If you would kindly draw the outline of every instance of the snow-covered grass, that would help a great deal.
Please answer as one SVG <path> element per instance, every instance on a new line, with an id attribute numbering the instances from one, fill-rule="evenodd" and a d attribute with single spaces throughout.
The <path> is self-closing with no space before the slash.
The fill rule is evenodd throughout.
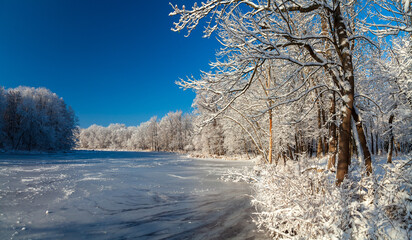
<path id="1" fill-rule="evenodd" d="M 219 155 L 205 154 L 201 152 L 195 151 L 189 151 L 191 152 L 187 153 L 188 157 L 202 159 L 214 159 L 229 160 L 248 161 L 252 161 L 256 162 L 261 161 L 261 157 L 260 156 L 256 156 L 244 154 L 224 155 Z"/>
<path id="2" fill-rule="evenodd" d="M 107 148 L 82 148 L 78 147 L 73 150 L 80 151 L 85 151 L 108 152 L 154 152 L 156 151 L 152 151 L 144 149 L 137 149 L 139 150 L 133 149 L 125 149 Z"/>
<path id="3" fill-rule="evenodd" d="M 289 162 L 285 165 L 278 166 L 261 164 L 257 165 L 251 170 L 246 169 L 242 172 L 230 172 L 224 177 L 233 181 L 245 180 L 251 183 L 255 191 L 252 202 L 256 209 L 254 219 L 259 228 L 269 232 L 273 238 L 300 239 L 412 239 L 412 199 L 411 195 L 412 181 L 412 155 L 395 158 L 394 164 L 385 164 L 385 157 L 375 157 L 373 175 L 367 176 L 361 163 L 353 159 L 349 175 L 339 188 L 335 183 L 335 173 L 325 170 L 325 159 L 309 159 L 299 162 Z"/>

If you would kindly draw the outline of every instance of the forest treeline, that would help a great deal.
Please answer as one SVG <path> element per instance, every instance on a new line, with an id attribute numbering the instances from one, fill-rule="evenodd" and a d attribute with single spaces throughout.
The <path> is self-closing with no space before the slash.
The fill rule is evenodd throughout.
<path id="1" fill-rule="evenodd" d="M 93 125 L 85 129 L 78 129 L 76 117 L 74 111 L 65 104 L 63 100 L 49 90 L 44 88 L 19 87 L 12 89 L 0 88 L 0 138 L 0 149 L 23 150 L 66 150 L 76 147 L 88 149 L 137 150 L 189 152 L 194 152 L 207 156 L 224 156 L 241 155 L 253 157 L 261 154 L 261 149 L 267 142 L 264 137 L 265 133 L 263 127 L 257 131 L 245 128 L 236 120 L 228 117 L 215 119 L 204 125 L 205 110 L 198 106 L 195 114 L 184 114 L 180 111 L 170 112 L 159 120 L 156 116 L 138 126 L 126 126 L 122 124 L 112 124 L 107 127 Z M 306 126 L 305 131 L 299 130 L 296 134 L 288 132 L 287 128 L 277 127 L 282 118 L 275 113 L 273 118 L 274 130 L 273 138 L 276 142 L 272 148 L 276 161 L 290 159 L 296 159 L 301 156 L 320 157 L 328 155 L 328 132 L 322 131 L 322 137 L 318 137 L 318 123 L 327 127 L 331 117 L 326 109 L 320 108 L 313 116 L 299 125 Z M 370 117 L 363 119 L 363 124 L 368 134 L 367 140 L 373 154 L 387 153 L 393 137 L 393 150 L 395 154 L 411 152 L 412 146 L 409 133 L 411 126 L 406 112 L 398 111 L 397 115 L 402 116 L 396 119 L 393 113 L 370 112 Z M 357 145 L 352 137 L 351 146 L 351 154 L 357 153 Z M 262 135 L 262 139 L 257 138 L 250 131 Z M 303 138 L 303 132 L 310 133 Z M 259 124 L 264 126 L 265 119 Z M 405 119 L 400 118 L 405 115 Z"/>
<path id="2" fill-rule="evenodd" d="M 155 115 L 149 121 L 144 122 L 137 126 L 130 126 L 128 127 L 123 124 L 111 124 L 107 127 L 93 125 L 85 129 L 81 129 L 78 138 L 78 147 L 82 149 L 130 150 L 188 152 L 195 153 L 205 156 L 219 156 L 246 155 L 255 156 L 259 154 L 256 148 L 248 137 L 242 133 L 241 129 L 229 122 L 225 126 L 216 121 L 209 125 L 203 127 L 199 125 L 199 116 L 192 114 L 183 114 L 181 110 L 175 112 L 170 112 L 159 120 Z"/>
<path id="3" fill-rule="evenodd" d="M 180 152 L 192 149 L 192 138 L 194 129 L 192 120 L 193 116 L 188 114 L 184 114 L 180 111 L 170 112 L 159 121 L 156 116 L 152 117 L 149 121 L 141 123 L 139 126 L 133 126 L 127 127 L 123 124 L 112 124 L 107 127 L 93 125 L 85 129 L 81 129 L 78 139 L 78 147 L 85 149 L 100 149 L 123 150 L 139 150 L 162 151 L 173 151 Z"/>
<path id="4" fill-rule="evenodd" d="M 68 150 L 73 148 L 76 143 L 77 119 L 73 110 L 65 104 L 64 100 L 49 90 L 44 88 L 20 87 L 6 90 L 0 86 L 0 149 L 9 150 L 21 150 L 30 151 L 37 150 L 41 151 Z"/>
<path id="5" fill-rule="evenodd" d="M 155 116 L 137 126 L 128 126 L 119 123 L 111 124 L 107 127 L 100 126 L 95 124 L 85 129 L 80 129 L 77 146 L 82 149 L 99 149 L 114 150 L 187 152 L 205 156 L 244 156 L 255 157 L 260 155 L 260 151 L 242 127 L 229 119 L 214 120 L 209 124 L 202 126 L 201 115 L 182 113 L 182 111 L 170 112 L 160 119 Z M 400 121 L 395 121 L 390 125 L 383 116 L 380 121 L 375 121 L 374 129 L 368 125 L 364 128 L 372 129 L 368 143 L 371 147 L 371 154 L 380 155 L 388 153 L 392 136 L 394 144 L 393 150 L 396 155 L 409 153 L 412 149 L 412 144 L 408 141 L 407 134 L 401 133 L 407 123 Z M 291 135 L 290 147 L 285 149 L 283 153 L 275 156 L 276 161 L 297 160 L 302 157 L 324 157 L 328 155 L 327 139 L 322 138 L 320 144 L 316 135 L 296 144 L 295 135 Z M 352 137 L 351 150 L 351 156 L 358 155 L 358 150 L 354 139 Z M 280 132 L 275 134 L 274 138 L 282 137 L 286 139 L 286 135 Z M 281 148 L 277 144 L 273 149 Z M 388 131 L 392 131 L 392 135 L 390 135 Z"/>

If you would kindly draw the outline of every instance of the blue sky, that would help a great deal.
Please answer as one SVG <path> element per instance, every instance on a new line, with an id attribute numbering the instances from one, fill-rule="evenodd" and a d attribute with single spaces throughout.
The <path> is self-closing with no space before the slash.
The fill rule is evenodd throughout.
<path id="1" fill-rule="evenodd" d="M 66 0 L 59 1 L 53 0 L 0 0 L 0 85 L 6 88 L 13 88 L 19 86 L 45 87 L 61 96 L 68 105 L 72 106 L 79 118 L 81 127 L 87 127 L 92 124 L 107 125 L 111 123 L 124 123 L 128 125 L 137 125 L 155 115 L 161 117 L 169 111 L 180 110 L 187 112 L 191 111 L 191 105 L 195 94 L 189 90 L 184 91 L 174 84 L 177 79 L 192 75 L 198 77 L 201 70 L 209 70 L 208 64 L 215 59 L 215 54 L 219 47 L 215 38 L 207 39 L 202 38 L 202 28 L 197 29 L 189 38 L 183 37 L 187 32 L 175 33 L 170 30 L 177 18 L 167 16 L 172 9 L 167 1 L 138 1 L 114 0 L 110 1 Z M 169 0 L 174 4 L 191 6 L 194 1 L 184 0 Z"/>

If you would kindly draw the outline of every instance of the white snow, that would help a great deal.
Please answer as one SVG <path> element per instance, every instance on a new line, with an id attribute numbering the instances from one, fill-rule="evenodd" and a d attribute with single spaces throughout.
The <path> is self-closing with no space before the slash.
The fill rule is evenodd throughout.
<path id="1" fill-rule="evenodd" d="M 253 184 L 255 191 L 252 203 L 257 209 L 255 220 L 260 228 L 269 231 L 274 238 L 311 239 L 409 239 L 412 235 L 412 204 L 411 200 L 412 176 L 411 156 L 397 157 L 393 165 L 387 165 L 385 156 L 375 156 L 373 175 L 367 177 L 364 171 L 362 162 L 352 161 L 348 178 L 342 184 L 340 188 L 335 186 L 335 173 L 325 170 L 326 162 L 315 159 L 307 159 L 301 162 L 303 171 L 299 171 L 300 167 L 296 163 L 289 161 L 287 166 L 259 165 L 252 170 L 246 169 L 242 171 L 228 172 L 226 179 L 238 181 L 240 179 Z"/>

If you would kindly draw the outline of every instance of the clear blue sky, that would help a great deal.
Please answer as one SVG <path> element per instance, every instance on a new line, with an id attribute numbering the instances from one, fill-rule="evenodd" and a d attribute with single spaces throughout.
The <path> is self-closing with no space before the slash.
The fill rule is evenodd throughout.
<path id="1" fill-rule="evenodd" d="M 137 125 L 155 115 L 161 117 L 169 111 L 180 110 L 187 112 L 191 111 L 191 104 L 195 95 L 191 90 L 184 91 L 174 84 L 177 79 L 192 75 L 198 77 L 201 70 L 209 70 L 208 64 L 215 59 L 215 54 L 220 46 L 215 38 L 205 39 L 201 37 L 203 29 L 198 29 L 188 38 L 183 37 L 187 32 L 175 33 L 170 30 L 177 18 L 167 16 L 172 9 L 166 0 L 151 1 L 101 0 L 90 1 L 86 0 L 0 0 L 0 85 L 10 89 L 19 86 L 45 87 L 61 96 L 68 105 L 72 106 L 79 118 L 81 127 L 87 127 L 94 123 L 101 125 L 112 123 L 124 123 L 128 125 Z M 174 4 L 191 6 L 194 0 L 169 0 Z"/>

